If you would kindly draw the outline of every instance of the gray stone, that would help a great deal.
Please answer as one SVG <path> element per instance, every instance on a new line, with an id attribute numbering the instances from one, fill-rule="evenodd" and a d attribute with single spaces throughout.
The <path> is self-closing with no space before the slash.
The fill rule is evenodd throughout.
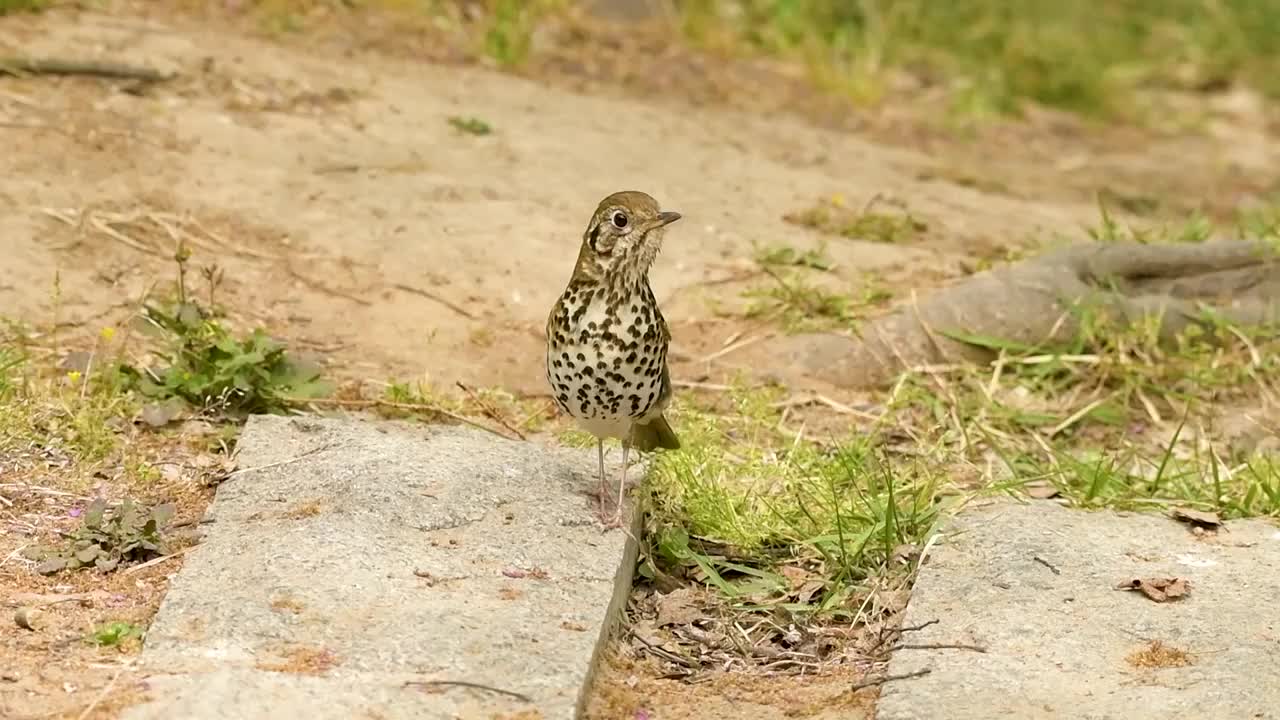
<path id="1" fill-rule="evenodd" d="M 634 530 L 602 533 L 586 491 L 595 481 L 594 454 L 503 440 L 471 429 L 270 416 L 251 418 L 240 441 L 240 472 L 221 486 L 207 517 L 213 521 L 204 542 L 189 553 L 149 630 L 141 658 L 152 700 L 125 713 L 128 720 L 250 718 L 490 718 L 526 710 L 563 720 L 577 716 L 600 647 L 626 598 L 635 558 Z M 424 686 L 423 681 L 474 683 L 529 697 L 529 702 L 489 689 L 459 684 Z"/>
<path id="2" fill-rule="evenodd" d="M 967 643 L 985 647 L 986 653 L 957 649 L 900 649 L 894 653 L 887 672 L 896 675 L 932 669 L 929 675 L 890 682 L 883 687 L 877 713 L 879 720 L 1027 718 L 1139 719 L 1210 718 L 1217 720 L 1280 718 L 1280 530 L 1267 520 L 1232 521 L 1214 537 L 1196 537 L 1186 526 L 1161 516 L 1067 510 L 1052 502 L 1003 503 L 958 515 L 923 567 L 903 622 L 909 628 L 936 619 L 938 623 L 903 636 L 904 644 Z M 1136 592 L 1114 590 L 1118 582 L 1155 575 L 1188 579 L 1191 592 L 1179 601 L 1156 603 Z M 1156 640 L 1191 653 L 1191 664 L 1184 667 L 1135 667 L 1126 658 Z"/>

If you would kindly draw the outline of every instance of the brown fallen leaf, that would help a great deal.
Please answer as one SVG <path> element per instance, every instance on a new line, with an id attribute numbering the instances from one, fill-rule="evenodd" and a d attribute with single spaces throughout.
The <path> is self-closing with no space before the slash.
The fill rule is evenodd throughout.
<path id="1" fill-rule="evenodd" d="M 1153 640 L 1147 645 L 1131 653 L 1126 657 L 1126 661 L 1134 667 L 1149 668 L 1165 668 L 1189 666 L 1193 663 L 1191 655 L 1183 649 L 1168 645 L 1159 640 Z"/>
<path id="2" fill-rule="evenodd" d="M 1034 482 L 1026 483 L 1023 488 L 1027 495 L 1034 499 L 1049 499 L 1060 495 L 1058 488 L 1051 483 L 1044 481 L 1036 481 Z"/>
<path id="3" fill-rule="evenodd" d="M 1190 590 L 1190 585 L 1186 580 L 1179 578 L 1156 578 L 1137 578 L 1118 584 L 1115 589 L 1120 590 L 1139 591 L 1154 602 L 1162 602 L 1179 599 L 1187 595 Z"/>
<path id="4" fill-rule="evenodd" d="M 34 631 L 38 630 L 43 617 L 41 611 L 33 607 L 21 607 L 14 613 L 14 621 L 17 626 L 24 629 Z"/>
<path id="5" fill-rule="evenodd" d="M 703 617 L 704 614 L 697 602 L 697 598 L 693 589 L 687 587 L 678 589 L 659 597 L 656 621 L 656 627 L 687 625 Z"/>
<path id="6" fill-rule="evenodd" d="M 1216 529 L 1222 526 L 1222 521 L 1218 513 L 1201 511 L 1188 508 L 1175 508 L 1171 510 L 1170 514 L 1173 519 L 1189 524 L 1195 527 L 1206 529 Z"/>

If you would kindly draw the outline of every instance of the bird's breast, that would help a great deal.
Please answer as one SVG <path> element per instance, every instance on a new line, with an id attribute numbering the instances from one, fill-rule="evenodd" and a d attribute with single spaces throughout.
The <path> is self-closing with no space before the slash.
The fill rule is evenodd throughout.
<path id="1" fill-rule="evenodd" d="M 611 293 L 601 288 L 585 291 L 570 288 L 563 297 L 549 324 L 547 372 L 558 406 L 580 420 L 592 420 L 640 417 L 651 408 L 660 394 L 662 370 L 665 365 L 667 346 L 655 305 L 647 299 L 652 293 Z"/>

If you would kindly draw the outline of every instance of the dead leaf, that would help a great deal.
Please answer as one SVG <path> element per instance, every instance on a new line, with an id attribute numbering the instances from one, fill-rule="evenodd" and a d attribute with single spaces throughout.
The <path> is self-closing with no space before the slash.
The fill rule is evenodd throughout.
<path id="1" fill-rule="evenodd" d="M 87 373 L 92 366 L 93 353 L 86 351 L 72 351 L 67 354 L 58 364 L 59 369 L 71 372 L 76 372 L 82 374 Z"/>
<path id="2" fill-rule="evenodd" d="M 38 626 L 40 622 L 42 613 L 35 607 L 19 607 L 15 612 L 14 617 L 15 624 L 24 629 L 34 631 L 38 630 Z"/>
<path id="3" fill-rule="evenodd" d="M 1192 665 L 1192 657 L 1188 652 L 1180 648 L 1164 644 L 1159 640 L 1153 640 L 1147 645 L 1133 652 L 1126 657 L 1126 661 L 1134 667 L 1149 668 L 1161 668 L 1182 667 Z"/>
<path id="4" fill-rule="evenodd" d="M 798 589 L 795 594 L 797 602 L 804 604 L 809 604 L 815 594 L 824 588 L 826 584 L 824 580 L 810 580 Z"/>
<path id="5" fill-rule="evenodd" d="M 1189 524 L 1195 527 L 1206 529 L 1216 529 L 1222 526 L 1222 521 L 1220 517 L 1217 513 L 1200 511 L 1188 508 L 1173 508 L 1170 513 L 1171 517 L 1176 520 Z"/>
<path id="6" fill-rule="evenodd" d="M 796 590 L 805 584 L 811 574 L 803 568 L 793 565 L 785 565 L 780 569 L 780 573 L 787 579 L 791 590 Z"/>
<path id="7" fill-rule="evenodd" d="M 1179 599 L 1189 594 L 1190 586 L 1186 580 L 1179 578 L 1135 578 L 1115 586 L 1117 590 L 1136 590 L 1155 602 L 1162 602 Z"/>
<path id="8" fill-rule="evenodd" d="M 171 398 L 165 401 L 147 404 L 143 406 L 140 415 L 141 420 L 148 426 L 154 428 L 162 427 L 168 424 L 178 417 L 185 410 L 185 405 L 182 401 L 175 398 Z"/>
<path id="9" fill-rule="evenodd" d="M 1058 488 L 1051 483 L 1044 481 L 1036 481 L 1034 482 L 1026 483 L 1023 488 L 1027 495 L 1034 499 L 1049 499 L 1060 495 Z"/>
<path id="10" fill-rule="evenodd" d="M 697 606 L 695 594 L 692 588 L 684 587 L 671 592 L 658 598 L 656 625 L 662 627 L 673 625 L 685 625 L 690 624 L 703 617 L 701 609 Z"/>

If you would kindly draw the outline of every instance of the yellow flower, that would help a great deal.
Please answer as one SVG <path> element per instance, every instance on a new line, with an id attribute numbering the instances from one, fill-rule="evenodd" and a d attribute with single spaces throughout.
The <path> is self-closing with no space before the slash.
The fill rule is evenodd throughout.
<path id="1" fill-rule="evenodd" d="M 82 376 L 81 372 L 77 371 L 70 371 L 67 375 L 68 379 L 73 383 L 79 382 Z"/>
<path id="2" fill-rule="evenodd" d="M 838 207 L 843 207 L 845 203 L 845 197 L 841 193 L 837 193 L 832 195 L 830 201 L 833 206 Z"/>
<path id="3" fill-rule="evenodd" d="M 114 328 L 110 327 L 104 327 L 101 331 L 101 336 L 104 341 L 110 342 L 113 338 L 116 332 Z"/>

